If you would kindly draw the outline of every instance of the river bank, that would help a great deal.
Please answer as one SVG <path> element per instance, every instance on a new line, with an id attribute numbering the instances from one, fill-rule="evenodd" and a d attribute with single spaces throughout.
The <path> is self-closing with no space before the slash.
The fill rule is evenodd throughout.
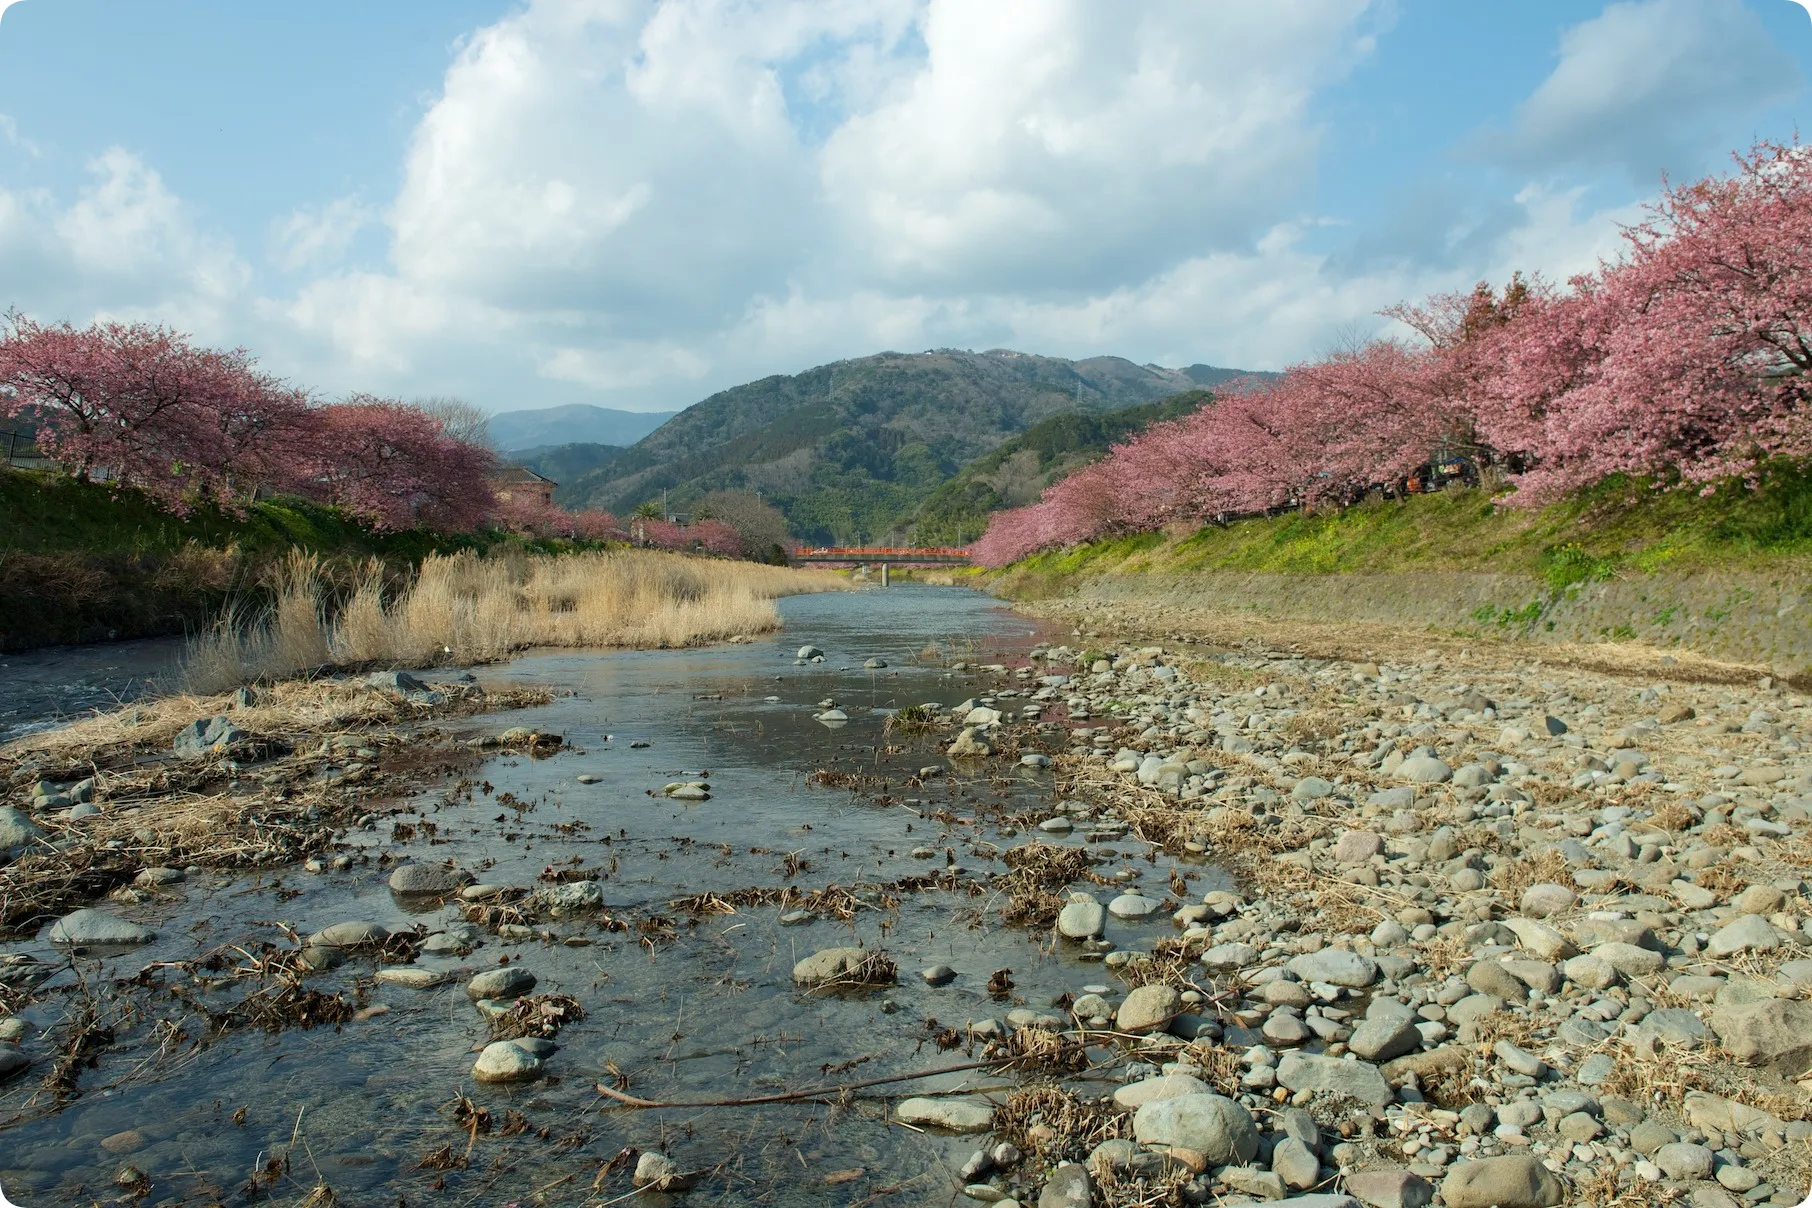
<path id="1" fill-rule="evenodd" d="M 691 650 L 534 653 L 475 671 L 470 691 L 540 690 L 545 703 L 432 721 L 461 765 L 416 787 L 401 781 L 331 819 L 301 866 L 156 872 L 100 908 L 150 935 L 129 949 L 60 944 L 46 927 L 7 941 L 12 1078 L 0 1087 L 1 1186 L 20 1204 L 137 1196 L 173 1204 L 257 1192 L 284 1201 L 597 1203 L 631 1193 L 638 1174 L 707 1203 L 1176 1204 L 1295 1198 L 1307 1205 L 1472 1204 L 1798 1203 L 1808 1182 L 1805 989 L 1809 702 L 1784 686 L 1632 676 L 1407 645 L 1334 659 L 1031 621 L 970 592 L 906 587 L 781 601 L 786 636 Z M 386 717 L 340 757 L 401 775 L 421 743 Z M 117 858 L 151 865 L 124 828 Z"/>

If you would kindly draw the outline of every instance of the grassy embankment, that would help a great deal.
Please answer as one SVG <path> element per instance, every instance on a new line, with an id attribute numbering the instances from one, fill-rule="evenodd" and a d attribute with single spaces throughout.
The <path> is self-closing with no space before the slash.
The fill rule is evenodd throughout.
<path id="1" fill-rule="evenodd" d="M 1615 481 L 1537 512 L 1497 507 L 1481 491 L 1457 490 L 1400 501 L 1376 501 L 1336 513 L 1294 514 L 1184 532 L 1138 534 L 1035 555 L 990 576 L 995 591 L 1012 599 L 1045 601 L 1076 594 L 1135 596 L 1144 590 L 1183 600 L 1193 588 L 1208 607 L 1301 616 L 1332 609 L 1336 618 L 1418 623 L 1460 636 L 1647 641 L 1763 658 L 1812 646 L 1812 597 L 1812 542 L 1812 471 L 1776 473 L 1760 490 L 1726 487 L 1706 498 L 1687 492 L 1656 492 Z"/>
<path id="2" fill-rule="evenodd" d="M 534 541 L 506 534 L 377 533 L 332 509 L 295 498 L 257 502 L 241 518 L 203 507 L 182 518 L 171 515 L 140 494 L 77 481 L 57 473 L 0 469 L 0 651 L 50 644 L 181 634 L 207 626 L 230 604 L 256 608 L 272 600 L 273 570 L 294 550 L 318 556 L 317 575 L 330 601 L 348 598 L 368 579 L 373 558 L 394 589 L 428 556 L 506 550 L 549 554 L 574 548 L 566 543 Z"/>

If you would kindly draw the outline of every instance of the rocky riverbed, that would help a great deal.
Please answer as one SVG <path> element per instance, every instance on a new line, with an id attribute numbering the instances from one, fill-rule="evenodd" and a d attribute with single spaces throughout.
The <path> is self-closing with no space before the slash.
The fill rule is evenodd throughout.
<path id="1" fill-rule="evenodd" d="M 1806 889 L 1812 785 L 1806 697 L 1771 682 L 1705 683 L 1432 651 L 1353 661 L 1040 632 L 959 592 L 788 601 L 789 645 L 521 661 L 499 673 L 553 691 L 547 705 L 470 721 L 477 744 L 517 725 L 528 735 L 426 792 L 364 802 L 282 876 L 146 866 L 129 892 L 16 941 L 5 963 L 0 1184 L 21 1204 L 115 1199 L 156 1203 L 295 1201 L 601 1203 L 637 1192 L 725 1203 L 1294 1204 L 1307 1207 L 1800 1203 L 1812 1178 L 1804 1075 L 1812 1064 Z M 371 742 L 375 777 L 408 746 Z"/>

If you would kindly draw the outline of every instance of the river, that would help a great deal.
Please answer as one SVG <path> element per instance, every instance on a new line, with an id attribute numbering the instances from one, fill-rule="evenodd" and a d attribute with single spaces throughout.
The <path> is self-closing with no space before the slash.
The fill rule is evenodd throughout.
<path id="1" fill-rule="evenodd" d="M 901 788 L 923 765 L 948 765 L 933 741 L 884 733 L 885 709 L 985 695 L 1001 678 L 947 670 L 950 660 L 1023 665 L 1035 642 L 1063 640 L 976 592 L 912 585 L 783 600 L 784 632 L 743 645 L 651 652 L 537 652 L 477 672 L 482 680 L 542 683 L 562 694 L 544 708 L 470 720 L 474 734 L 522 724 L 565 735 L 567 749 L 545 760 L 502 754 L 479 766 L 470 800 L 438 786 L 370 829 L 347 832 L 338 850 L 355 858 L 347 871 L 192 876 L 157 906 L 131 912 L 160 930 L 154 945 L 104 959 L 78 957 L 26 1017 L 46 1026 L 113 980 L 226 945 L 281 940 L 277 919 L 305 934 L 341 920 L 439 927 L 459 915 L 451 906 L 416 915 L 386 889 L 388 866 L 366 857 L 457 862 L 489 882 L 529 886 L 544 868 L 569 862 L 603 870 L 608 907 L 637 918 L 666 915 L 672 926 L 647 934 L 608 932 L 580 919 L 554 922 L 555 940 L 506 943 L 489 933 L 469 957 L 421 957 L 422 968 L 495 967 L 506 956 L 538 977 L 537 993 L 571 994 L 587 1017 L 561 1031 L 544 1079 L 520 1087 L 475 1084 L 470 1066 L 487 1029 L 458 981 L 426 991 L 373 983 L 371 963 L 355 961 L 312 980 L 325 992 L 354 987 L 369 1016 L 341 1027 L 209 1035 L 199 1013 L 113 1018 L 114 1041 L 78 1079 L 78 1095 L 54 1109 L 34 1077 L 9 1084 L 0 1100 L 0 1189 L 25 1208 L 116 1198 L 119 1178 L 143 1174 L 146 1205 L 250 1202 L 299 1203 L 318 1183 L 355 1205 L 600 1203 L 628 1190 L 628 1171 L 599 1172 L 623 1147 L 662 1148 L 684 1169 L 703 1171 L 691 1203 L 949 1204 L 972 1142 L 891 1125 L 882 1100 L 735 1108 L 631 1110 L 600 1097 L 594 1085 L 626 1075 L 631 1093 L 660 1100 L 731 1098 L 958 1062 L 928 1040 L 939 1029 L 1052 1002 L 1110 978 L 1082 953 L 999 922 L 999 900 L 940 890 L 902 894 L 899 906 L 783 927 L 777 906 L 693 918 L 667 907 L 682 895 L 781 885 L 880 884 L 957 865 L 978 879 L 1001 870 L 994 851 L 1027 840 L 1004 820 L 1047 815 L 1056 804 L 1050 771 L 990 764 L 991 782 L 948 775 Z M 899 985 L 850 995 L 808 995 L 792 985 L 792 964 L 818 949 L 861 942 L 899 961 Z M 887 799 L 807 783 L 817 768 L 887 777 Z M 1139 842 L 1121 841 L 1111 863 L 1160 890 L 1165 871 Z M 525 1127 L 475 1134 L 454 1118 L 459 1095 Z M 1123 946 L 1145 946 L 1172 927 L 1165 916 L 1144 924 L 1110 921 L 1108 936 Z M 665 783 L 709 776 L 710 800 L 684 804 L 657 795 Z M 954 983 L 933 989 L 916 972 L 943 962 L 958 971 Z M 1001 1086 L 986 1073 L 945 1076 L 929 1086 Z M 834 728 L 813 719 L 827 697 L 850 715 Z M 1009 996 L 989 997 L 990 974 L 1011 969 Z M 34 655 L 36 683 L 56 680 L 54 659 Z M 802 643 L 824 648 L 823 664 L 794 664 Z M 12 949 L 56 958 L 43 940 Z M 68 655 L 94 680 L 92 654 Z"/>

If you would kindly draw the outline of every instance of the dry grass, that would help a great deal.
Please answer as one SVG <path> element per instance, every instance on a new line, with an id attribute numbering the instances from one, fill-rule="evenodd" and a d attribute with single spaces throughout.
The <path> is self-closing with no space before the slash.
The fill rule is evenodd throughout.
<path id="1" fill-rule="evenodd" d="M 273 606 L 258 619 L 230 609 L 207 634 L 193 642 L 183 670 L 191 691 L 221 691 L 240 684 L 277 680 L 326 666 L 421 666 L 494 660 L 525 648 L 540 646 L 667 648 L 774 630 L 780 624 L 773 600 L 791 594 L 848 589 L 849 582 L 837 574 L 647 551 L 611 551 L 562 556 L 430 556 L 401 591 L 387 590 L 383 568 L 369 562 L 347 598 L 333 609 L 321 564 L 310 554 L 295 552 L 273 572 Z"/>

